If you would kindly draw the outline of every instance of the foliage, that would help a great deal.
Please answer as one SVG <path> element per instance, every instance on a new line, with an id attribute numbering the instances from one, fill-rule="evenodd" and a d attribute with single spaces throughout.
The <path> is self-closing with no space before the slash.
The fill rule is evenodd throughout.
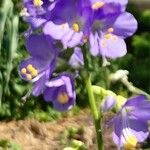
<path id="1" fill-rule="evenodd" d="M 66 150 L 70 148 L 70 150 L 71 150 L 72 147 L 72 150 L 87 150 L 87 149 L 83 141 L 84 141 L 83 136 L 84 132 L 85 132 L 83 127 L 78 128 L 72 127 L 67 129 L 61 134 L 60 138 L 61 144 L 65 145 L 66 147 L 66 145 L 70 146 L 63 149 Z"/>
<path id="2" fill-rule="evenodd" d="M 0 140 L 0 149 L 14 150 L 22 150 L 21 146 L 16 143 L 8 141 L 9 140 Z"/>

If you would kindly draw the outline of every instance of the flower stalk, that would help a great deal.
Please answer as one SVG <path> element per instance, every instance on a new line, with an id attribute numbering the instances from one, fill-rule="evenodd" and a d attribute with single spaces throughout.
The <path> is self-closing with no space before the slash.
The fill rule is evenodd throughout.
<path id="1" fill-rule="evenodd" d="M 92 85 L 90 77 L 90 75 L 89 75 L 85 78 L 84 82 L 85 80 L 85 85 L 88 96 L 88 98 L 91 110 L 92 113 L 95 126 L 96 134 L 97 142 L 98 150 L 104 150 L 103 140 L 102 135 L 102 129 L 101 120 L 101 116 L 99 112 L 98 111 L 96 105 L 97 107 L 95 100 L 93 92 Z"/>
<path id="2" fill-rule="evenodd" d="M 98 150 L 104 150 L 104 147 L 102 133 L 102 121 L 101 117 L 102 119 L 101 111 L 100 113 L 97 109 L 97 107 L 94 95 L 92 86 L 91 79 L 89 71 L 88 63 L 88 59 L 87 55 L 88 55 L 87 51 L 87 47 L 86 45 L 83 49 L 83 54 L 84 62 L 85 70 L 82 70 L 81 75 L 83 77 L 88 98 L 89 103 L 93 118 L 93 120 L 95 127 L 96 135 Z"/>

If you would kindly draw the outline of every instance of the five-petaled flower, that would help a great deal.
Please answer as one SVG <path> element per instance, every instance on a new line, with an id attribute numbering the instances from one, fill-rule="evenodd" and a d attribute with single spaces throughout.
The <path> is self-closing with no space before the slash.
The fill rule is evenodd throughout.
<path id="1" fill-rule="evenodd" d="M 65 111 L 69 110 L 75 105 L 75 101 L 76 97 L 74 85 L 74 81 L 73 76 L 67 73 L 62 73 L 62 74 L 46 83 L 46 88 L 44 92 L 44 95 L 45 101 L 54 103 L 53 104 L 53 107 L 59 111 Z"/>
<path id="2" fill-rule="evenodd" d="M 30 24 L 33 29 L 35 29 L 41 27 L 47 20 L 48 19 L 50 18 L 50 12 L 54 7 L 55 3 L 54 0 L 23 0 L 23 8 L 21 12 L 22 17 L 23 15 L 24 20 Z"/>
<path id="3" fill-rule="evenodd" d="M 138 142 L 143 142 L 148 137 L 149 133 L 148 126 L 148 122 L 150 119 L 150 103 L 145 95 L 139 95 L 128 99 L 117 114 L 110 122 L 110 124 L 114 126 L 113 137 L 114 142 L 116 143 L 119 148 L 123 148 L 122 147 L 127 150 L 131 150 L 135 148 Z"/>
<path id="4" fill-rule="evenodd" d="M 34 83 L 34 85 L 32 93 L 33 95 L 37 96 L 43 92 L 45 86 L 45 82 L 48 81 L 52 74 L 55 68 L 57 55 L 58 55 L 58 49 L 55 47 L 54 42 L 49 35 L 36 35 L 34 34 L 28 37 L 26 44 L 26 47 L 31 56 L 29 58 L 22 61 L 19 67 L 19 71 L 20 75 L 23 79 Z"/>

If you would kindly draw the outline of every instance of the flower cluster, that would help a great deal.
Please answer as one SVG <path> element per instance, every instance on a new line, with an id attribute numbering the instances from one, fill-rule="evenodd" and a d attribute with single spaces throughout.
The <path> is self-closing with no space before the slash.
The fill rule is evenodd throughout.
<path id="1" fill-rule="evenodd" d="M 76 97 L 74 85 L 74 76 L 66 71 L 56 76 L 53 74 L 56 68 L 58 59 L 64 51 L 66 49 L 73 49 L 73 52 L 69 59 L 68 63 L 72 68 L 77 69 L 84 65 L 84 60 L 82 47 L 85 45 L 89 47 L 89 53 L 93 56 L 101 56 L 105 63 L 108 58 L 113 59 L 124 56 L 127 52 L 126 45 L 124 39 L 134 34 L 137 28 L 137 21 L 130 13 L 126 12 L 126 6 L 129 0 L 23 0 L 23 9 L 21 13 L 24 19 L 30 26 L 26 38 L 26 48 L 30 55 L 29 58 L 22 61 L 19 67 L 19 71 L 21 78 L 33 83 L 32 95 L 37 96 L 43 93 L 45 101 L 52 102 L 54 108 L 60 111 L 65 111 L 70 109 L 75 105 Z M 136 96 L 138 97 L 132 98 L 125 103 L 117 115 L 112 121 L 114 125 L 114 142 L 121 147 L 135 147 L 136 143 L 145 140 L 148 135 L 147 122 L 150 118 L 149 112 L 150 106 L 145 96 Z M 113 106 L 112 97 L 108 104 L 109 106 Z M 139 110 L 143 112 L 139 114 Z"/>

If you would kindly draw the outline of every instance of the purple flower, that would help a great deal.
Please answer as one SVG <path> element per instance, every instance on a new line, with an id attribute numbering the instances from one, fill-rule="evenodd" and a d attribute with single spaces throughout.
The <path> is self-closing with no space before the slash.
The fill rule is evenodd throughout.
<path id="1" fill-rule="evenodd" d="M 93 16 L 93 21 L 92 28 L 91 32 L 89 36 L 90 50 L 91 54 L 95 56 L 100 55 L 104 58 L 106 57 L 114 59 L 118 57 L 121 57 L 125 55 L 127 51 L 126 45 L 124 39 L 125 38 L 131 36 L 136 31 L 137 27 L 137 22 L 136 20 L 130 13 L 121 11 L 125 9 L 125 3 L 121 3 L 120 8 L 119 8 L 118 4 L 119 4 L 117 0 L 116 3 L 104 3 L 104 4 L 99 11 L 95 11 Z M 115 5 L 114 6 L 116 5 L 116 9 L 115 7 L 111 7 L 111 5 Z M 110 13 L 105 13 L 105 9 L 109 12 Z M 105 15 L 100 15 L 103 14 Z M 118 12 L 117 10 L 118 8 Z"/>
<path id="2" fill-rule="evenodd" d="M 71 47 L 71 48 L 83 44 L 89 40 L 90 44 L 90 48 L 91 54 L 95 56 L 100 55 L 104 57 L 116 58 L 125 55 L 126 51 L 126 45 L 124 41 L 119 33 L 125 33 L 126 37 L 132 35 L 135 30 L 137 25 L 135 19 L 129 14 L 122 14 L 126 7 L 127 0 L 119 1 L 120 0 L 115 1 L 111 0 L 100 0 L 102 1 L 94 0 L 60 0 L 56 2 L 54 9 L 51 12 L 51 19 L 44 25 L 43 32 L 51 36 L 57 40 L 61 40 L 62 44 L 63 44 L 64 48 Z M 128 21 L 130 22 L 127 27 L 123 30 L 122 24 L 124 27 Z M 128 20 L 122 23 L 122 19 Z M 120 18 L 117 17 L 120 15 Z"/>
<path id="3" fill-rule="evenodd" d="M 36 28 L 37 28 L 44 24 L 50 16 L 50 11 L 54 8 L 55 4 L 54 0 L 23 0 L 23 3 L 24 7 L 21 13 L 21 14 L 24 18 L 24 20 L 28 22 L 34 30 L 35 27 Z"/>
<path id="4" fill-rule="evenodd" d="M 83 56 L 81 49 L 82 48 L 76 47 L 75 46 L 74 51 L 70 58 L 69 63 L 71 67 L 72 65 L 72 68 L 77 69 L 78 69 L 84 65 Z"/>
<path id="5" fill-rule="evenodd" d="M 142 142 L 147 138 L 149 134 L 148 127 L 148 120 L 150 120 L 150 103 L 146 97 L 147 96 L 142 95 L 138 95 L 140 96 L 133 97 L 127 100 L 127 102 L 123 105 L 121 109 L 116 116 L 112 119 L 111 124 L 113 124 L 114 128 L 113 135 L 113 139 L 116 144 L 119 148 L 124 147 L 125 149 L 134 148 L 136 147 L 137 142 Z"/>
<path id="6" fill-rule="evenodd" d="M 22 61 L 19 67 L 19 71 L 20 75 L 23 79 L 34 83 L 34 85 L 32 93 L 33 95 L 37 96 L 42 93 L 44 86 L 45 88 L 45 83 L 50 77 L 55 68 L 56 60 L 57 55 L 58 51 L 55 46 L 52 39 L 49 36 L 45 35 L 38 35 L 32 34 L 34 35 L 30 35 L 26 43 L 26 47 L 28 51 L 31 56 L 29 58 Z"/>
<path id="7" fill-rule="evenodd" d="M 45 88 L 44 95 L 45 101 L 54 103 L 53 104 L 53 106 L 56 110 L 61 111 L 65 111 L 69 110 L 75 105 L 75 101 L 76 97 L 75 91 L 73 78 L 70 74 L 64 73 L 62 74 L 56 78 L 55 78 L 50 81 L 46 83 L 46 90 Z"/>
<path id="8" fill-rule="evenodd" d="M 89 8 L 85 8 L 81 7 L 80 3 L 80 0 L 59 0 L 58 2 L 57 0 L 55 7 L 51 12 L 51 21 L 47 22 L 44 27 L 43 30 L 45 34 L 51 35 L 54 39 L 61 40 L 62 44 L 63 44 L 64 48 L 71 47 L 75 47 L 76 45 L 83 44 L 86 39 L 85 34 L 86 33 L 88 32 L 90 24 L 90 20 L 88 20 L 89 15 L 90 17 L 90 12 Z"/>

